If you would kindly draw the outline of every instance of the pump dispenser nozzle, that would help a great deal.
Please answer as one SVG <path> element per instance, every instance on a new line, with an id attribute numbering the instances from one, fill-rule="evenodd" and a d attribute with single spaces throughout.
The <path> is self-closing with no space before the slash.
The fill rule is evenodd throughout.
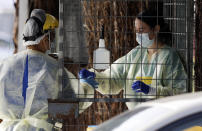
<path id="1" fill-rule="evenodd" d="M 101 28 L 101 32 L 100 39 L 104 39 L 104 25 L 102 25 Z"/>
<path id="2" fill-rule="evenodd" d="M 104 34 L 104 25 L 102 25 L 101 28 L 101 33 L 99 41 L 99 48 L 105 48 Z"/>
<path id="3" fill-rule="evenodd" d="M 93 66 L 95 69 L 107 69 L 109 67 L 110 61 L 110 51 L 106 49 L 105 48 L 104 33 L 104 25 L 102 25 L 101 28 L 101 32 L 99 42 L 99 48 L 94 51 L 93 60 L 94 63 Z"/>

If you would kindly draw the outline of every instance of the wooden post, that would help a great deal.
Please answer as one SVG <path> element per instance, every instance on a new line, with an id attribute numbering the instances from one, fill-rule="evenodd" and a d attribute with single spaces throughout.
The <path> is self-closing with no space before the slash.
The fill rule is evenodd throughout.
<path id="1" fill-rule="evenodd" d="M 15 47 L 15 49 L 14 53 L 17 53 L 18 47 L 18 26 L 19 12 L 19 0 L 16 0 L 15 7 L 15 11 L 16 9 L 15 14 L 14 28 L 13 31 L 13 39 Z"/>

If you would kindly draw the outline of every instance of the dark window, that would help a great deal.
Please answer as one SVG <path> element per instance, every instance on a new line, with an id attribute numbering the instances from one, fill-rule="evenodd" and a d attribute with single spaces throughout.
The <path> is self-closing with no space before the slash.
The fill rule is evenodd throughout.
<path id="1" fill-rule="evenodd" d="M 202 126 L 202 112 L 198 112 L 200 113 L 193 114 L 189 116 L 185 117 L 170 124 L 165 126 L 158 131 L 180 131 L 190 128 L 194 126 Z"/>

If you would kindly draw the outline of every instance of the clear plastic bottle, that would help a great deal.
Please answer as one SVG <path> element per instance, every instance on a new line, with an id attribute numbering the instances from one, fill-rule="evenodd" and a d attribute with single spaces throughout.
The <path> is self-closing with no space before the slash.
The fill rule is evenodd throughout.
<path id="1" fill-rule="evenodd" d="M 110 63 L 110 51 L 105 48 L 104 33 L 104 26 L 102 26 L 102 30 L 99 42 L 99 48 L 94 51 L 93 54 L 94 52 L 93 57 L 93 68 L 95 69 L 99 69 L 99 70 L 103 69 L 107 69 L 109 67 Z"/>

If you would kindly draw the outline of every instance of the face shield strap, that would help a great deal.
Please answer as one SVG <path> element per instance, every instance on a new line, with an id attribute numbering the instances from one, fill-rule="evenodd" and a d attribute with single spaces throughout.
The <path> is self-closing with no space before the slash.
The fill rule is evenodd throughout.
<path id="1" fill-rule="evenodd" d="M 23 36 L 23 40 L 25 40 L 25 42 L 30 41 L 34 41 L 38 38 L 44 34 L 42 33 L 38 33 L 34 36 L 26 36 L 28 37 L 24 36 L 24 33 Z"/>
<path id="2" fill-rule="evenodd" d="M 23 40 L 25 40 L 25 42 L 28 41 L 34 41 L 39 37 L 43 35 L 44 35 L 43 30 L 43 23 L 39 20 L 41 19 L 36 18 L 38 17 L 33 16 L 31 17 L 28 19 L 27 19 L 26 23 L 29 19 L 34 19 L 38 25 L 39 27 L 39 31 L 36 35 L 32 36 L 24 36 L 24 33 L 23 36 Z"/>

